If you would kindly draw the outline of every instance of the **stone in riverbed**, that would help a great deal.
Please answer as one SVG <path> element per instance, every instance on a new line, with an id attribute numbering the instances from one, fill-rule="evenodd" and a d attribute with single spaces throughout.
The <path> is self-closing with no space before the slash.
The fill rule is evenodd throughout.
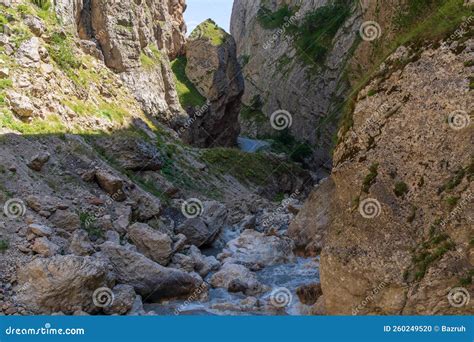
<path id="1" fill-rule="evenodd" d="M 128 236 L 136 246 L 139 252 L 143 254 L 152 260 L 164 266 L 168 265 L 172 252 L 172 239 L 167 235 L 155 230 L 148 225 L 143 223 L 135 223 L 129 227 Z"/>
<path id="2" fill-rule="evenodd" d="M 110 242 L 106 242 L 100 246 L 103 254 L 109 258 L 118 281 L 121 283 L 130 285 L 134 287 L 136 292 L 145 298 L 150 301 L 158 301 L 164 298 L 170 298 L 188 295 L 201 285 L 202 281 L 184 272 L 174 269 L 164 267 L 158 264 L 139 253 L 116 244 Z"/>

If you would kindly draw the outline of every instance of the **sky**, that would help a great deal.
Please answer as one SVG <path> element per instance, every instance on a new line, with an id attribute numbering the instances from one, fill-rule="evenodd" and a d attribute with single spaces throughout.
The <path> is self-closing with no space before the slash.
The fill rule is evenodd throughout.
<path id="1" fill-rule="evenodd" d="M 232 10 L 233 0 L 186 0 L 187 8 L 184 14 L 186 23 L 188 28 L 188 35 L 198 25 L 205 20 L 209 18 L 213 19 L 217 24 L 228 32 L 230 25 L 230 19 Z"/>

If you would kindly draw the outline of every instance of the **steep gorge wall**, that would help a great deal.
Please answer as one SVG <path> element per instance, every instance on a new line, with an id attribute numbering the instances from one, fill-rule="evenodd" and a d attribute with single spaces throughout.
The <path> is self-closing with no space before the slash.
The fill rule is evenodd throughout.
<path id="1" fill-rule="evenodd" d="M 145 113 L 173 126 L 177 125 L 187 116 L 180 105 L 169 60 L 184 52 L 186 26 L 183 17 L 183 13 L 186 7 L 185 0 L 136 1 L 74 0 L 58 0 L 55 5 L 56 12 L 63 23 L 83 39 L 82 44 L 84 49 L 95 55 L 103 58 L 106 65 L 119 74 L 124 82 L 131 90 L 142 106 Z"/>
<path id="2" fill-rule="evenodd" d="M 278 131 L 271 127 L 271 114 L 281 109 L 290 113 L 292 122 L 289 132 L 301 142 L 307 142 L 313 149 L 312 163 L 315 168 L 330 161 L 330 148 L 339 116 L 338 97 L 343 96 L 348 89 L 343 73 L 351 50 L 356 41 L 362 17 L 361 8 L 354 2 L 347 2 L 331 14 L 324 14 L 327 9 L 331 7 L 332 1 L 290 1 L 236 0 L 234 3 L 231 26 L 231 33 L 236 39 L 238 51 L 243 66 L 246 88 L 243 100 L 248 109 L 240 118 L 244 135 L 255 137 L 266 137 L 278 135 Z M 323 25 L 331 24 L 332 20 L 331 33 L 327 33 Z M 312 32 L 321 29 L 320 37 L 316 33 L 314 40 L 310 37 Z M 314 45 L 321 43 L 320 50 L 313 50 Z M 269 19 L 272 15 L 279 18 L 273 20 Z M 324 19 L 329 22 L 316 22 Z M 307 44 L 301 43 L 308 38 Z"/>
<path id="3" fill-rule="evenodd" d="M 321 281 L 323 294 L 316 311 L 324 305 L 327 314 L 467 314 L 473 311 L 467 293 L 473 293 L 472 277 L 474 271 L 473 222 L 473 147 L 472 106 L 473 101 L 472 84 L 474 47 L 472 35 L 472 9 L 459 9 L 464 16 L 463 22 L 450 30 L 445 39 L 418 40 L 400 47 L 379 65 L 369 82 L 354 94 L 352 109 L 338 135 L 339 141 L 334 153 L 334 167 L 330 178 L 316 188 L 289 229 L 289 235 L 296 239 L 297 245 L 311 255 L 321 252 Z M 367 56 L 358 60 L 368 68 L 376 68 L 373 58 L 374 48 L 363 42 L 353 56 Z M 385 33 L 394 36 L 390 23 L 379 21 Z M 366 12 L 373 15 L 376 4 Z M 382 38 L 382 45 L 391 42 Z"/>

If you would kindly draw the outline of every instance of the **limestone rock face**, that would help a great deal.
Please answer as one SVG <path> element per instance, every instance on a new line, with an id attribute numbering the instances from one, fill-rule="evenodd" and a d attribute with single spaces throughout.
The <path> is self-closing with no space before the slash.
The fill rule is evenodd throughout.
<path id="1" fill-rule="evenodd" d="M 472 73 L 472 66 L 468 66 L 474 50 L 474 41 L 469 39 L 460 50 L 457 42 L 443 42 L 435 47 L 426 47 L 416 51 L 406 47 L 399 48 L 381 67 L 379 75 L 359 93 L 353 114 L 353 126 L 346 132 L 340 131 L 341 142 L 335 150 L 335 167 L 331 176 L 335 186 L 329 220 L 329 230 L 321 257 L 321 280 L 327 314 L 467 314 L 473 311 L 470 305 L 455 307 L 447 301 L 450 290 L 459 286 L 461 279 L 470 279 L 474 265 L 472 239 L 473 159 L 474 127 L 469 124 L 474 94 L 469 88 L 469 78 Z M 472 293 L 473 285 L 465 285 L 466 290 Z M 317 204 L 318 193 L 311 200 Z M 314 220 L 318 221 L 316 210 Z"/>
<path id="2" fill-rule="evenodd" d="M 82 310 L 88 312 L 94 310 L 93 298 L 93 294 L 96 289 L 105 285 L 106 281 L 107 267 L 103 261 L 89 257 L 84 257 L 68 255 L 66 256 L 56 256 L 44 259 L 40 258 L 34 260 L 18 270 L 17 300 L 25 305 L 32 311 L 38 314 L 50 314 L 53 312 L 61 311 L 65 313 L 71 313 L 77 310 Z"/>
<path id="3" fill-rule="evenodd" d="M 264 115 L 259 117 L 240 116 L 242 135 L 253 137 L 275 135 L 280 132 L 271 127 L 271 115 L 280 109 L 289 112 L 292 121 L 289 131 L 298 140 L 314 146 L 313 162 L 316 167 L 330 160 L 330 150 L 331 138 L 336 130 L 335 124 L 321 124 L 321 120 L 329 115 L 333 109 L 333 99 L 346 89 L 342 76 L 346 60 L 349 56 L 350 50 L 356 39 L 361 22 L 361 13 L 356 6 L 350 8 L 350 13 L 335 35 L 331 46 L 324 60 L 309 57 L 310 61 L 303 60 L 298 54 L 301 48 L 295 44 L 295 36 L 291 33 L 290 26 L 301 25 L 307 17 L 318 9 L 329 5 L 332 1 L 309 1 L 287 0 L 266 1 L 260 0 L 234 0 L 231 22 L 231 33 L 236 42 L 239 59 L 242 63 L 245 82 L 244 105 Z M 277 27 L 265 27 L 260 23 L 261 11 L 277 12 L 287 5 L 293 12 Z"/>
<path id="4" fill-rule="evenodd" d="M 55 6 L 57 14 L 64 23 L 75 29 L 80 38 L 84 40 L 90 40 L 96 43 L 102 53 L 93 53 L 104 59 L 105 64 L 111 69 L 120 74 L 123 81 L 129 87 L 146 113 L 157 118 L 166 123 L 174 124 L 187 116 L 179 104 L 169 60 L 184 52 L 185 37 L 184 33 L 186 29 L 183 18 L 183 13 L 186 7 L 185 0 L 134 1 L 130 0 L 122 1 L 90 0 L 62 0 L 57 2 Z"/>
<path id="5" fill-rule="evenodd" d="M 297 249 L 305 249 L 306 254 L 313 255 L 319 254 L 324 244 L 324 240 L 330 225 L 330 205 L 334 189 L 334 184 L 331 178 L 325 180 L 313 190 L 304 205 L 290 225 L 288 230 L 288 234 L 295 242 Z"/>
<path id="6" fill-rule="evenodd" d="M 164 298 L 184 296 L 191 293 L 199 286 L 202 281 L 182 271 L 164 267 L 154 262 L 143 255 L 111 242 L 105 242 L 101 247 L 101 251 L 109 258 L 118 281 L 121 283 L 133 286 L 136 292 L 151 301 L 157 301 Z"/>
<path id="7" fill-rule="evenodd" d="M 238 116 L 241 107 L 240 103 L 244 88 L 244 83 L 240 66 L 237 60 L 235 40 L 211 20 L 207 20 L 196 28 L 190 36 L 186 45 L 186 56 L 187 60 L 186 75 L 196 86 L 198 90 L 208 101 L 208 110 L 206 114 L 196 119 L 188 133 L 187 140 L 198 147 L 221 146 L 235 146 L 240 132 L 240 127 L 238 121 Z"/>

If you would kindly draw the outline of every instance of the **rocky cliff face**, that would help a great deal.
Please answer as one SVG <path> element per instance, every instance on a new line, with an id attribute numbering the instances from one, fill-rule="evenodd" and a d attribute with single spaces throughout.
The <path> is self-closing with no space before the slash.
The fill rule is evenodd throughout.
<path id="1" fill-rule="evenodd" d="M 234 39 L 209 19 L 198 26 L 191 35 L 186 45 L 186 56 L 187 60 L 186 75 L 196 86 L 201 95 L 207 100 L 205 115 L 195 116 L 195 120 L 189 130 L 187 140 L 196 146 L 202 147 L 223 146 L 233 147 L 237 145 L 237 138 L 240 132 L 238 117 L 241 107 L 241 99 L 244 89 L 244 83 L 240 66 L 237 60 L 236 47 Z"/>
<path id="2" fill-rule="evenodd" d="M 340 110 L 337 106 L 338 96 L 343 96 L 347 88 L 342 75 L 351 49 L 356 39 L 361 22 L 361 9 L 350 2 L 342 2 L 334 6 L 332 1 L 266 1 L 236 0 L 234 4 L 232 17 L 231 32 L 237 43 L 238 54 L 243 65 L 246 89 L 243 100 L 246 107 L 240 118 L 243 134 L 252 137 L 268 137 L 277 135 L 279 131 L 272 127 L 272 114 L 280 110 L 288 112 L 291 117 L 291 126 L 288 119 L 278 129 L 288 127 L 292 135 L 301 142 L 305 142 L 313 147 L 312 160 L 313 167 L 330 162 L 330 148 L 333 135 L 335 131 Z"/>
<path id="3" fill-rule="evenodd" d="M 451 289 L 470 282 L 474 264 L 472 238 L 474 233 L 472 221 L 473 177 L 473 127 L 468 123 L 472 110 L 469 105 L 474 99 L 468 80 L 473 70 L 469 63 L 473 56 L 474 42 L 471 38 L 465 42 L 446 41 L 418 50 L 408 47 L 400 47 L 380 69 L 379 75 L 359 93 L 353 116 L 354 124 L 334 153 L 335 165 L 332 176 L 335 186 L 334 199 L 328 237 L 322 254 L 321 275 L 326 308 L 330 314 L 410 314 L 469 313 L 469 306 L 453 307 L 446 298 Z M 373 289 L 378 289 L 374 299 L 361 305 Z"/>
<path id="4" fill-rule="evenodd" d="M 377 75 L 358 95 L 352 117 L 354 123 L 347 133 L 340 132 L 341 141 L 334 153 L 334 168 L 330 179 L 315 190 L 305 207 L 290 228 L 290 234 L 300 239 L 300 244 L 310 252 L 318 251 L 313 247 L 324 246 L 321 256 L 321 280 L 327 314 L 458 314 L 471 312 L 469 306 L 454 306 L 447 298 L 451 290 L 461 286 L 472 292 L 473 248 L 472 242 L 473 156 L 472 152 L 473 128 L 469 123 L 472 110 L 469 105 L 473 101 L 472 86 L 469 81 L 472 74 L 473 39 L 450 40 L 423 47 L 400 47 L 380 68 Z M 324 206 L 319 202 L 328 195 L 332 198 Z"/>
<path id="5" fill-rule="evenodd" d="M 179 102 L 169 60 L 182 53 L 184 49 L 186 28 L 183 18 L 185 7 L 185 0 L 139 1 L 120 1 L 114 2 L 98 0 L 83 0 L 71 1 L 58 1 L 55 7 L 61 21 L 67 25 L 80 36 L 85 50 L 95 55 L 103 56 L 106 65 L 119 74 L 124 82 L 132 91 L 146 113 L 174 126 L 178 124 L 186 115 Z"/>

